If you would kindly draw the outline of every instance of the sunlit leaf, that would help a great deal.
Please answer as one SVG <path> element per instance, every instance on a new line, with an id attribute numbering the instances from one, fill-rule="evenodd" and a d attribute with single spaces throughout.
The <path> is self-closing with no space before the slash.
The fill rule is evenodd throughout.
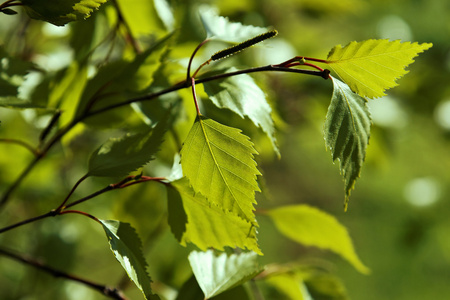
<path id="1" fill-rule="evenodd" d="M 414 62 L 413 58 L 433 45 L 429 43 L 422 44 L 406 42 L 402 43 L 398 40 L 394 41 L 390 41 L 386 39 L 380 40 L 372 39 L 360 42 L 352 42 L 344 47 L 340 45 L 333 48 L 329 53 L 327 59 L 327 63 L 354 92 L 364 97 L 375 98 L 380 97 L 385 95 L 384 91 L 398 85 L 395 81 L 407 73 L 405 69 L 408 65 Z"/>
<path id="2" fill-rule="evenodd" d="M 268 213 L 278 230 L 287 237 L 295 241 L 304 245 L 317 247 L 323 249 L 332 251 L 349 261 L 358 271 L 365 274 L 369 273 L 369 269 L 362 263 L 356 253 L 351 239 L 345 227 L 341 224 L 332 216 L 316 208 L 306 205 L 294 205 L 290 206 L 286 206 L 270 210 Z"/>
<path id="3" fill-rule="evenodd" d="M 311 299 L 307 289 L 304 284 L 300 276 L 294 273 L 284 273 L 280 274 L 272 275 L 265 280 L 268 284 L 274 287 L 282 294 L 286 296 L 286 299 L 307 300 Z"/>
<path id="4" fill-rule="evenodd" d="M 47 21 L 55 25 L 61 26 L 72 21 L 83 20 L 87 18 L 104 3 L 108 0 L 55 0 L 51 1 L 43 0 L 20 0 L 24 5 L 26 11 L 31 18 Z"/>
<path id="5" fill-rule="evenodd" d="M 267 32 L 267 28 L 251 26 L 252 25 L 244 25 L 238 22 L 233 22 L 229 21 L 226 17 L 219 16 L 215 8 L 206 5 L 201 7 L 200 12 L 200 17 L 207 34 L 207 37 L 217 40 L 234 43 L 238 43 L 254 37 L 260 34 Z"/>
<path id="6" fill-rule="evenodd" d="M 159 20 L 157 12 L 154 5 L 154 1 L 148 0 L 149 1 L 135 0 L 117 0 L 117 3 L 120 8 L 121 12 L 129 27 L 134 37 L 138 38 L 141 36 L 148 36 L 156 33 L 160 33 L 164 30 L 162 22 Z"/>
<path id="7" fill-rule="evenodd" d="M 225 126 L 205 117 L 199 116 L 193 125 L 183 145 L 181 152 L 181 162 L 184 174 L 189 180 L 195 192 L 201 193 L 210 201 L 222 209 L 233 213 L 250 222 L 255 222 L 254 211 L 255 191 L 260 191 L 255 176 L 260 175 L 253 157 L 256 153 L 250 140 L 237 129 Z"/>
<path id="8" fill-rule="evenodd" d="M 114 176 L 122 176 L 126 175 L 142 166 L 152 159 L 154 155 L 158 150 L 161 145 L 166 128 L 166 123 L 162 121 L 152 130 L 150 129 L 146 132 L 140 133 L 133 135 L 126 135 L 120 139 L 112 138 L 96 150 L 91 156 L 89 162 L 89 168 L 88 175 L 105 177 Z"/>
<path id="9" fill-rule="evenodd" d="M 151 279 L 147 272 L 147 263 L 142 253 L 142 244 L 135 230 L 129 224 L 113 220 L 99 220 L 103 226 L 109 242 L 111 250 L 115 256 L 127 273 L 130 278 L 143 293 L 146 299 L 159 299 L 159 296 L 153 294 L 151 288 Z"/>
<path id="10" fill-rule="evenodd" d="M 369 141 L 371 121 L 369 110 L 365 99 L 351 91 L 347 85 L 337 79 L 332 79 L 334 87 L 331 102 L 328 110 L 324 127 L 325 142 L 327 147 L 331 151 L 333 161 L 339 160 L 340 170 L 344 178 L 345 188 L 345 208 L 347 208 L 349 197 L 356 180 L 359 176 L 365 158 L 366 150 Z"/>
<path id="11" fill-rule="evenodd" d="M 263 270 L 259 265 L 257 261 L 258 254 L 254 253 L 244 253 L 228 255 L 224 253 L 216 256 L 212 250 L 207 251 L 203 252 L 194 251 L 190 253 L 188 257 L 191 267 L 199 285 L 204 293 L 206 299 L 210 298 L 245 282 L 253 278 Z"/>
<path id="12" fill-rule="evenodd" d="M 261 90 L 250 76 L 246 74 L 231 77 L 221 80 L 216 80 L 204 83 L 205 91 L 216 106 L 229 109 L 236 113 L 243 118 L 248 117 L 253 123 L 264 131 L 270 139 L 275 151 L 279 156 L 279 151 L 275 135 L 275 130 L 273 121 L 271 115 L 272 110 L 266 99 L 264 92 Z M 234 67 L 226 72 L 237 71 Z"/>
<path id="13" fill-rule="evenodd" d="M 201 249 L 205 250 L 211 247 L 222 251 L 226 246 L 234 248 L 238 247 L 242 249 L 246 248 L 260 254 L 262 254 L 258 246 L 256 236 L 256 229 L 255 225 L 241 218 L 232 212 L 222 209 L 211 203 L 200 193 L 195 193 L 189 185 L 189 181 L 185 178 L 172 182 L 171 185 L 177 190 L 168 193 L 169 201 L 179 205 L 176 197 L 181 197 L 182 201 L 183 207 L 176 209 L 184 209 L 187 219 L 186 229 L 180 241 L 181 244 L 192 243 Z M 179 227 L 175 227 L 171 230 L 179 233 Z M 173 221 L 169 225 L 174 226 Z M 174 193 L 177 191 L 179 196 Z M 169 216 L 169 220 L 173 217 Z M 169 213 L 173 212 L 170 209 Z"/>

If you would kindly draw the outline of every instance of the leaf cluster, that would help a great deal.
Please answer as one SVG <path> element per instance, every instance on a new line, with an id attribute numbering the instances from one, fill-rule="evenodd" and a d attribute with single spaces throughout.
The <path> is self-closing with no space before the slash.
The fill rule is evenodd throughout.
<path id="1" fill-rule="evenodd" d="M 22 0 L 21 4 L 30 17 L 57 25 L 85 19 L 102 6 L 105 10 L 91 17 L 95 28 L 107 26 L 110 31 L 100 39 L 91 31 L 81 43 L 73 36 L 71 42 L 77 58 L 57 72 L 40 68 L 41 79 L 25 98 L 18 91 L 27 77 L 38 69 L 33 61 L 26 61 L 12 57 L 0 46 L 0 106 L 4 109 L 32 109 L 49 120 L 35 130 L 41 133 L 36 146 L 25 144 L 35 154 L 29 165 L 4 194 L 0 205 L 5 205 L 24 179 L 57 145 L 75 161 L 79 138 L 96 139 L 107 134 L 109 139 L 100 146 L 88 147 L 91 153 L 81 176 L 59 206 L 47 213 L 2 229 L 0 233 L 52 216 L 79 214 L 97 221 L 105 232 L 111 252 L 146 299 L 160 299 L 156 294 L 165 294 L 164 289 L 152 284 L 142 242 L 136 230 L 127 222 L 102 219 L 72 208 L 112 190 L 128 190 L 128 186 L 143 186 L 151 181 L 162 188 L 150 196 L 145 188 L 139 199 L 167 198 L 167 208 L 151 207 L 159 222 L 148 235 L 153 238 L 168 227 L 178 243 L 186 247 L 198 247 L 187 256 L 193 275 L 179 290 L 178 299 L 186 299 L 185 294 L 202 292 L 205 299 L 236 294 L 249 298 L 242 285 L 250 286 L 257 280 L 289 298 L 308 299 L 314 291 L 331 294 L 334 300 L 346 296 L 340 282 L 329 273 L 318 268 L 295 264 L 285 267 L 261 266 L 257 258 L 264 253 L 258 244 L 259 216 L 268 218 L 279 234 L 299 244 L 333 252 L 348 261 L 359 272 L 366 274 L 370 271 L 357 255 L 347 229 L 333 216 L 314 207 L 300 204 L 261 211 L 256 210 L 257 194 L 264 190 L 257 162 L 259 145 L 253 141 L 266 140 L 276 157 L 281 157 L 276 135 L 276 109 L 250 73 L 270 71 L 287 72 L 332 79 L 333 92 L 323 128 L 326 147 L 331 151 L 333 162 L 338 160 L 345 187 L 345 208 L 363 165 L 370 136 L 371 119 L 367 101 L 384 95 L 384 91 L 394 86 L 414 57 L 432 45 L 385 40 L 370 40 L 333 47 L 326 60 L 297 56 L 284 62 L 249 69 L 225 68 L 213 62 L 275 35 L 276 31 L 229 21 L 210 8 L 200 8 L 200 19 L 206 32 L 205 40 L 193 49 L 190 57 L 185 53 L 181 33 L 171 32 L 177 16 L 164 0 L 141 4 L 147 14 L 154 14 L 154 20 L 144 20 L 138 10 L 134 20 L 132 2 L 99 0 L 85 1 L 61 0 L 57 2 Z M 74 201 L 69 199 L 79 191 L 79 185 L 90 177 L 101 177 L 109 182 L 105 188 Z M 209 104 L 216 112 L 236 116 L 246 125 L 239 128 L 231 121 L 223 124 L 201 112 Z M 206 43 L 238 44 L 211 56 L 199 50 Z M 197 54 L 208 57 L 191 76 L 190 70 Z M 112 197 L 120 214 L 125 215 L 126 206 L 119 197 Z M 342 80 L 332 77 L 329 70 L 320 68 L 317 64 L 323 64 L 332 69 Z M 4 139 L 0 141 L 24 145 L 17 139 Z M 74 31 L 85 26 L 82 21 L 73 25 Z M 149 28 L 154 30 L 152 36 L 144 35 Z M 324 291 L 327 284 L 333 286 L 332 291 Z M 2 12 L 11 13 L 4 5 Z M 130 202 L 139 201 L 130 196 Z M 101 209 L 95 213 L 106 214 Z"/>

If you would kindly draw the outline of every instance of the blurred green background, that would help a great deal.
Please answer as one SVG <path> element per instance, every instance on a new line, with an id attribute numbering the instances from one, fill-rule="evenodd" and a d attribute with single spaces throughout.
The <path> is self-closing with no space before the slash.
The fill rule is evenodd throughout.
<path id="1" fill-rule="evenodd" d="M 320 261 L 342 280 L 351 299 L 450 299 L 450 120 L 450 22 L 448 18 L 450 2 L 445 0 L 357 1 L 353 0 L 252 0 L 198 1 L 173 1 L 184 43 L 194 46 L 201 41 L 204 33 L 198 24 L 197 5 L 203 3 L 216 5 L 222 15 L 245 24 L 273 27 L 279 31 L 279 36 L 268 43 L 268 48 L 256 47 L 241 56 L 238 62 L 251 66 L 280 62 L 295 55 L 324 58 L 334 45 L 374 38 L 384 38 L 433 43 L 433 47 L 420 55 L 396 88 L 388 91 L 388 96 L 369 102 L 373 120 L 372 134 L 364 168 L 351 197 L 348 212 L 343 211 L 344 189 L 337 165 L 333 165 L 324 144 L 322 128 L 332 89 L 331 82 L 299 75 L 285 74 L 255 75 L 278 112 L 279 141 L 281 149 L 281 160 L 276 159 L 264 141 L 255 143 L 260 153 L 260 164 L 268 194 L 258 197 L 258 208 L 268 208 L 285 204 L 306 203 L 320 208 L 334 215 L 348 228 L 360 258 L 373 272 L 369 275 L 361 275 L 339 257 L 295 244 L 276 234 L 272 223 L 265 216 L 260 217 L 259 241 L 265 256 L 260 260 L 265 263 L 308 262 Z M 123 274 L 105 243 L 98 242 L 104 235 L 96 226 L 75 215 L 35 223 L 1 235 L 0 243 L 22 252 L 45 259 L 54 266 L 94 280 L 113 285 L 122 280 Z M 188 250 L 178 245 L 164 224 L 165 199 L 160 186 L 150 184 L 145 186 L 104 195 L 82 207 L 100 218 L 115 218 L 133 223 L 143 238 L 152 277 L 167 291 L 180 286 L 191 274 L 185 256 Z M 55 152 L 22 184 L 28 188 L 17 193 L 0 218 L 1 227 L 37 215 L 55 207 L 85 170 L 88 154 L 109 135 L 101 131 L 75 140 L 71 153 Z M 70 62 L 71 56 L 63 39 L 84 25 L 74 23 L 56 31 L 54 26 L 35 21 L 28 25 L 26 34 L 20 30 L 28 18 L 22 15 L 16 16 L 0 16 L 0 42 L 9 52 L 29 56 L 55 70 Z M 0 299 L 57 299 L 102 299 L 95 292 L 74 283 L 57 279 L 0 256 Z M 35 127 L 37 117 L 27 110 L 20 112 L 0 108 L 0 137 L 19 137 L 35 142 L 39 132 Z M 0 191 L 4 191 L 32 156 L 24 150 L 11 145 L 0 144 Z M 111 182 L 92 179 L 81 186 L 75 196 L 79 198 Z M 87 20 L 85 26 L 98 26 L 106 12 L 103 8 L 98 15 Z M 139 299 L 139 293 L 131 288 L 130 297 Z M 110 200 L 113 196 L 124 200 L 119 204 Z M 145 201 L 133 201 L 145 195 Z"/>

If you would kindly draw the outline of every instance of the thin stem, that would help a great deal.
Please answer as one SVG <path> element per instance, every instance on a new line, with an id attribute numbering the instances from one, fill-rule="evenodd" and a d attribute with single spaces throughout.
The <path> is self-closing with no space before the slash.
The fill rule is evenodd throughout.
<path id="1" fill-rule="evenodd" d="M 0 254 L 10 258 L 17 261 L 24 263 L 40 270 L 50 274 L 55 277 L 59 277 L 63 278 L 80 283 L 99 292 L 104 295 L 112 299 L 123 300 L 128 300 L 121 291 L 116 288 L 111 287 L 104 285 L 99 284 L 79 277 L 54 268 L 44 264 L 37 260 L 27 257 L 24 255 L 20 255 L 4 249 L 0 248 Z"/>
<path id="2" fill-rule="evenodd" d="M 36 217 L 31 218 L 15 224 L 8 226 L 4 228 L 0 229 L 0 234 L 4 232 L 8 231 L 21 226 L 49 217 L 54 216 L 58 214 L 56 211 L 51 211 L 47 213 Z"/>
<path id="3" fill-rule="evenodd" d="M 65 205 L 70 197 L 74 192 L 79 185 L 86 179 L 88 178 L 88 174 L 82 176 L 75 184 L 69 193 L 61 204 L 61 205 L 55 210 L 59 212 L 60 211 L 63 209 L 64 209 Z"/>
<path id="4" fill-rule="evenodd" d="M 37 156 L 39 153 L 33 146 L 23 141 L 14 139 L 4 138 L 0 138 L 0 142 L 14 144 L 18 145 L 23 147 L 29 151 L 34 155 Z"/>
<path id="5" fill-rule="evenodd" d="M 195 89 L 195 79 L 193 76 L 191 79 L 191 83 L 193 98 L 195 105 L 198 117 L 199 116 L 201 115 L 199 108 L 198 103 L 198 102 Z"/>
<path id="6" fill-rule="evenodd" d="M 90 218 L 99 223 L 101 223 L 98 218 L 88 213 L 82 211 L 74 210 L 64 210 L 59 213 L 59 215 L 68 214 L 79 214 L 87 217 Z"/>
<path id="7" fill-rule="evenodd" d="M 191 77 L 190 73 L 191 69 L 191 66 L 194 58 L 196 54 L 202 46 L 208 42 L 209 42 L 209 39 L 206 39 L 198 45 L 193 52 L 190 58 L 187 69 L 187 74 L 186 81 L 189 81 Z M 205 63 L 198 68 L 193 77 L 195 77 L 195 75 L 199 70 Z"/>

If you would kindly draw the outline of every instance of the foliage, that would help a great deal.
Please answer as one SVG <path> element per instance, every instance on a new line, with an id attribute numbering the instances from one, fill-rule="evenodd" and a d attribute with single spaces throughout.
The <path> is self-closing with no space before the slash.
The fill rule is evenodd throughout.
<path id="1" fill-rule="evenodd" d="M 258 221 L 266 216 L 272 220 L 277 233 L 303 245 L 332 251 L 349 262 L 359 273 L 369 273 L 368 269 L 356 253 L 348 231 L 336 218 L 318 208 L 306 205 L 282 206 L 265 210 L 257 210 L 259 196 L 268 194 L 262 177 L 265 158 L 273 154 L 280 159 L 281 153 L 276 136 L 277 126 L 281 127 L 276 105 L 260 86 L 265 85 L 262 77 L 250 77 L 251 73 L 275 72 L 332 81 L 333 90 L 323 129 L 326 147 L 331 151 L 333 163 L 338 159 L 345 186 L 345 209 L 365 159 L 371 128 L 371 118 L 366 98 L 382 97 L 385 90 L 392 88 L 415 56 L 431 47 L 431 42 L 423 44 L 375 39 L 333 47 L 326 59 L 298 56 L 257 67 L 245 67 L 237 54 L 247 52 L 247 48 L 278 33 L 263 26 L 244 25 L 219 15 L 214 8 L 177 4 L 172 7 L 165 1 L 60 1 L 56 2 L 11 0 L 0 5 L 0 10 L 6 15 L 14 15 L 13 6 L 23 6 L 29 17 L 42 21 L 29 21 L 27 26 L 41 28 L 44 21 L 60 26 L 71 22 L 72 36 L 51 41 L 71 49 L 71 61 L 56 71 L 32 55 L 12 51 L 13 45 L 1 45 L 0 107 L 9 114 L 33 112 L 25 122 L 31 134 L 15 136 L 12 123 L 7 116 L 2 124 L 2 146 L 22 146 L 32 158 L 21 155 L 23 169 L 18 173 L 14 164 L 1 167 L 14 171 L 0 179 L 5 183 L 0 209 L 6 210 L 13 205 L 23 205 L 26 211 L 23 217 L 10 214 L 0 230 L 4 237 L 30 223 L 45 224 L 53 217 L 63 224 L 68 216 L 76 214 L 96 220 L 106 233 L 110 249 L 126 273 L 146 299 L 172 298 L 183 299 L 238 297 L 244 299 L 267 292 L 298 300 L 323 294 L 330 299 L 344 299 L 348 296 L 337 278 L 317 265 L 301 264 L 285 268 L 277 263 L 265 265 L 258 263 L 265 249 L 258 244 L 258 230 L 265 234 Z M 188 275 L 176 284 L 160 276 L 153 276 L 153 261 L 147 265 L 146 245 L 158 243 L 157 237 L 169 231 L 173 234 L 169 237 L 191 252 L 183 257 L 191 263 Z M 46 272 L 74 280 L 116 299 L 126 299 L 121 293 L 86 279 L 79 279 L 49 262 L 48 266 L 1 247 L 0 253 Z M 203 41 L 191 31 L 182 28 L 174 31 L 174 22 L 193 24 L 188 14 L 199 13 L 198 23 L 204 27 Z M 138 224 L 96 218 L 114 211 L 117 219 L 142 212 L 149 216 Z M 167 199 L 167 207 L 157 205 L 159 200 L 130 212 L 132 205 L 143 205 L 147 199 Z M 35 207 L 25 201 L 26 197 L 35 193 L 46 200 Z M 223 60 L 215 62 L 213 48 L 225 49 Z M 20 248 L 11 240 L 1 237 L 0 242 L 11 248 Z M 343 81 L 331 77 L 329 69 L 322 69 L 318 64 L 329 66 Z M 171 258 L 166 274 L 178 268 Z M 102 205 L 100 201 L 107 192 L 111 203 Z M 177 297 L 170 291 L 169 284 L 178 289 Z M 93 193 L 89 188 L 100 185 L 107 184 Z M 80 159 L 87 163 L 87 169 L 77 165 Z M 130 192 L 139 186 L 144 192 Z M 82 210 L 73 210 L 82 204 L 87 206 Z M 147 244 L 139 236 L 149 236 Z M 151 184 L 159 185 L 161 189 L 150 188 Z M 20 14 L 9 18 L 27 18 Z M 46 176 L 35 175 L 40 169 Z M 121 279 L 120 289 L 127 287 Z M 46 162 L 54 165 L 43 169 Z M 52 258 L 52 249 L 45 254 Z M 229 43 L 237 45 L 226 49 Z"/>

